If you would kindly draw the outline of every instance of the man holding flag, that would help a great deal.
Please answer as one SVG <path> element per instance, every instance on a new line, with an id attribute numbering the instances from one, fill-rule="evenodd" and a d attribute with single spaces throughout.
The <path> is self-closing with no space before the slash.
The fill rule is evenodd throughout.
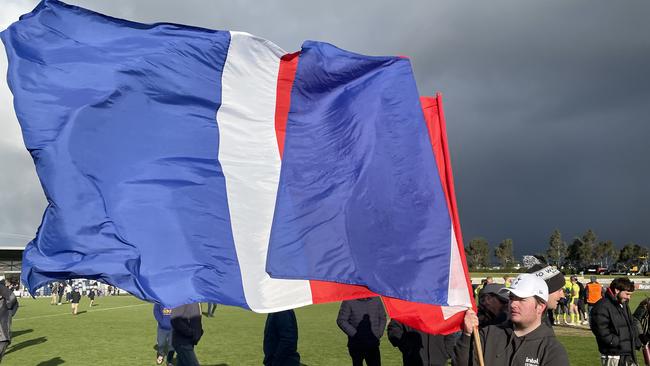
<path id="1" fill-rule="evenodd" d="M 511 287 L 502 289 L 503 293 L 508 293 L 510 297 L 510 313 L 511 323 L 499 325 L 491 325 L 480 330 L 479 334 L 482 347 L 485 365 L 494 366 L 569 366 L 568 355 L 564 348 L 557 340 L 552 329 L 541 322 L 546 313 L 548 297 L 548 289 L 543 279 L 531 274 L 521 274 L 512 282 Z M 478 318 L 472 310 L 467 310 L 463 325 L 463 334 L 456 346 L 454 353 L 455 365 L 459 366 L 478 365 L 478 357 L 477 350 L 471 346 L 471 338 L 474 330 L 478 325 Z"/>

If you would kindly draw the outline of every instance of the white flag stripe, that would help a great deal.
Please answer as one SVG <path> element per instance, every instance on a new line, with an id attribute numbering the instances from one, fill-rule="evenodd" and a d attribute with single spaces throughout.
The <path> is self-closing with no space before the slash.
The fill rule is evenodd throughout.
<path id="1" fill-rule="evenodd" d="M 312 299 L 309 281 L 271 279 L 265 271 L 268 245 L 278 186 L 281 162 L 276 139 L 275 124 L 276 93 L 280 59 L 286 52 L 269 41 L 242 32 L 231 32 L 231 40 L 222 78 L 222 104 L 216 115 L 219 131 L 219 159 L 225 176 L 232 231 L 241 272 L 245 298 L 251 310 L 259 312 L 273 312 L 311 304 Z"/>

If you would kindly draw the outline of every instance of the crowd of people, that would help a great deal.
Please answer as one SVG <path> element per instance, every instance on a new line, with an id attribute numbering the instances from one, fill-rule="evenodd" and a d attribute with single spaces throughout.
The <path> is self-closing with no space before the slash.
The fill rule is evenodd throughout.
<path id="1" fill-rule="evenodd" d="M 588 284 L 582 284 L 576 276 L 565 277 L 556 267 L 539 264 L 515 278 L 504 276 L 503 283 L 495 283 L 492 278 L 486 278 L 476 290 L 477 311 L 468 310 L 465 314 L 460 332 L 448 335 L 428 334 L 393 319 L 388 319 L 380 298 L 374 297 L 342 301 L 336 323 L 346 336 L 349 355 L 353 366 L 381 366 L 380 342 L 385 332 L 390 344 L 400 350 L 404 366 L 419 365 L 433 366 L 450 364 L 459 366 L 490 365 L 564 366 L 569 364 L 566 350 L 556 338 L 553 327 L 560 324 L 572 326 L 588 325 L 595 337 L 601 359 L 593 361 L 603 366 L 638 366 L 636 350 L 644 348 L 644 356 L 650 357 L 650 299 L 643 300 L 634 312 L 630 312 L 629 301 L 635 289 L 635 284 L 626 277 L 615 278 L 608 286 L 602 286 L 593 275 Z M 157 322 L 157 343 L 156 364 L 168 366 L 193 366 L 200 365 L 194 350 L 203 335 L 201 304 L 190 304 L 171 309 L 154 303 L 153 314 Z M 264 330 L 264 366 L 300 366 L 297 319 L 293 309 L 268 314 Z M 0 361 L 11 340 L 11 320 L 18 308 L 18 301 L 14 293 L 14 284 L 0 282 Z M 71 304 L 72 314 L 76 315 L 83 290 L 70 282 L 51 283 L 52 298 L 51 305 L 60 305 L 64 300 Z M 83 291 L 92 306 L 98 292 L 96 287 L 90 286 Z M 206 315 L 212 317 L 218 304 L 210 303 Z"/>

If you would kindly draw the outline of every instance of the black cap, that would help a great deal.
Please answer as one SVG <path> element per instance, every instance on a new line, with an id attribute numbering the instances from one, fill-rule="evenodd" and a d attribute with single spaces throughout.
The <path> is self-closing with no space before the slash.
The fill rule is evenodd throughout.
<path id="1" fill-rule="evenodd" d="M 563 274 L 554 266 L 543 264 L 536 264 L 528 270 L 528 272 L 542 278 L 546 283 L 548 287 L 549 294 L 561 289 L 565 286 L 565 279 Z"/>

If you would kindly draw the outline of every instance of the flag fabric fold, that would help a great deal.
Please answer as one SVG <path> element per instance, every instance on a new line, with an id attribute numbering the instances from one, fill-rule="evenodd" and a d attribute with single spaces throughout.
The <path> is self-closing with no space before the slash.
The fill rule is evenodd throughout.
<path id="1" fill-rule="evenodd" d="M 40 229 L 24 251 L 22 279 L 32 291 L 52 280 L 80 277 L 99 279 L 122 288 L 143 299 L 171 306 L 207 300 L 267 313 L 314 303 L 381 295 L 448 311 L 457 306 L 471 306 L 457 224 L 450 173 L 437 162 L 408 59 L 396 57 L 371 57 L 346 52 L 326 43 L 306 41 L 299 53 L 289 54 L 269 41 L 247 34 L 163 23 L 148 25 L 112 18 L 54 0 L 42 2 L 1 34 L 9 60 L 8 79 L 26 147 L 32 156 L 48 202 Z M 399 313 L 400 305 L 386 298 L 388 312 Z"/>

